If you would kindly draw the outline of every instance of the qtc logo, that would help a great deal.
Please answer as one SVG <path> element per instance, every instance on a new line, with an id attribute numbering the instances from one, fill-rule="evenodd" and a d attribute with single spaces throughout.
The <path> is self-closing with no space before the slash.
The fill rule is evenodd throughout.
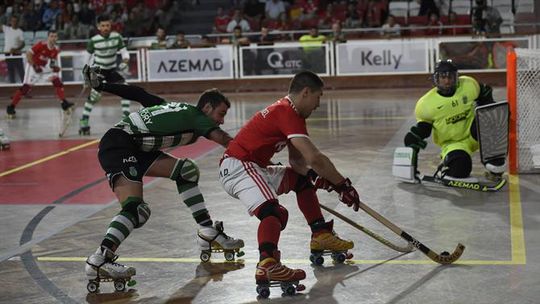
<path id="1" fill-rule="evenodd" d="M 267 60 L 268 65 L 272 68 L 279 69 L 287 68 L 294 69 L 299 69 L 303 66 L 301 60 L 284 60 L 283 56 L 281 53 L 277 52 L 273 52 L 268 55 Z"/>

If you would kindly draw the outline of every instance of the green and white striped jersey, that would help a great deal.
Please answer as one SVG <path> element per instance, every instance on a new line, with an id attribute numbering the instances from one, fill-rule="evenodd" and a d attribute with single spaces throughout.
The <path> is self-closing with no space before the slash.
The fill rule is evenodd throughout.
<path id="1" fill-rule="evenodd" d="M 104 69 L 112 69 L 116 68 L 116 62 L 117 52 L 125 47 L 122 36 L 116 32 L 111 32 L 108 37 L 104 37 L 100 34 L 93 36 L 89 41 L 87 45 L 87 50 L 89 53 L 94 55 L 94 66 L 99 66 Z"/>
<path id="2" fill-rule="evenodd" d="M 156 151 L 165 148 L 190 144 L 196 141 L 198 137 L 202 136 L 207 137 L 211 132 L 219 127 L 216 123 L 195 106 L 185 103 L 172 102 L 165 104 L 144 108 L 131 114 L 115 125 L 116 128 L 119 128 L 132 135 L 135 141 L 142 151 Z"/>

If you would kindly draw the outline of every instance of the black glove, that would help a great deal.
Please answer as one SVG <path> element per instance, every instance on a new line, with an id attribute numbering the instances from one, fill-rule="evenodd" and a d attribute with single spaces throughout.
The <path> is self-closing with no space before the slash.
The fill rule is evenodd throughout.
<path id="1" fill-rule="evenodd" d="M 414 149 L 417 153 L 420 149 L 424 149 L 427 145 L 427 143 L 421 135 L 421 131 L 419 127 L 415 126 L 413 126 L 409 132 L 406 135 L 404 139 L 404 143 L 406 147 L 410 147 Z"/>

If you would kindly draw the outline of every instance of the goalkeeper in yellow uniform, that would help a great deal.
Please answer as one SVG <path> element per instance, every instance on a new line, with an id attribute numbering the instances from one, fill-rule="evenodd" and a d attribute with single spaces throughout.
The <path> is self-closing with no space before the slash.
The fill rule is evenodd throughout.
<path id="1" fill-rule="evenodd" d="M 465 76 L 458 76 L 458 70 L 451 60 L 442 60 L 437 63 L 433 77 L 434 87 L 418 100 L 415 110 L 415 114 L 417 122 L 406 135 L 404 139 L 405 146 L 410 147 L 414 150 L 415 157 L 420 149 L 424 149 L 427 144 L 425 140 L 432 134 L 434 143 L 441 147 L 442 171 L 442 177 L 449 179 L 470 179 L 472 167 L 472 155 L 479 147 L 479 142 L 485 143 L 482 153 L 482 161 L 489 174 L 499 179 L 506 169 L 505 163 L 507 136 L 507 130 L 498 130 L 494 134 L 492 130 L 481 131 L 484 135 L 480 141 L 477 125 L 478 120 L 475 116 L 475 109 L 480 107 L 493 108 L 492 88 L 488 85 L 479 83 L 471 77 Z M 505 151 L 492 157 L 483 157 L 490 154 L 488 150 L 494 151 L 502 149 Z M 494 139 L 503 138 L 494 144 L 490 144 Z M 492 123 L 493 128 L 497 128 L 497 123 Z M 494 117 L 493 113 L 485 117 Z"/>

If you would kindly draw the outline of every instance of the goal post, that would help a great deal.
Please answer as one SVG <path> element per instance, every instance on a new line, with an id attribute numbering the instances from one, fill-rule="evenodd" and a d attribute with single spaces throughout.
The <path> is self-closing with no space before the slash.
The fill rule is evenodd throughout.
<path id="1" fill-rule="evenodd" d="M 540 50 L 532 49 L 510 48 L 507 54 L 507 98 L 509 103 L 510 115 L 509 138 L 509 171 L 511 174 L 522 173 L 540 173 Z"/>

